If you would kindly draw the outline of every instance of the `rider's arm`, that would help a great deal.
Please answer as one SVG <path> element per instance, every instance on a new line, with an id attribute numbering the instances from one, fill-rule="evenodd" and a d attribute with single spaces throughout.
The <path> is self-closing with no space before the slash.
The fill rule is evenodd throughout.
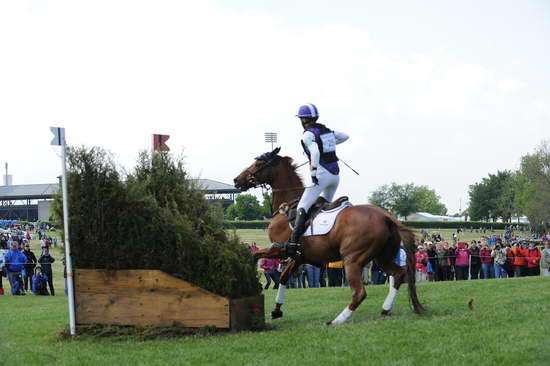
<path id="1" fill-rule="evenodd" d="M 303 135 L 302 139 L 305 145 L 310 152 L 310 167 L 312 171 L 312 175 L 314 175 L 313 172 L 319 166 L 320 154 L 319 148 L 315 140 L 315 136 L 312 132 L 306 131 Z"/>
<path id="2" fill-rule="evenodd" d="M 344 142 L 349 139 L 349 135 L 346 134 L 342 132 L 334 131 L 333 132 L 336 140 L 336 144 L 340 144 L 340 143 Z"/>

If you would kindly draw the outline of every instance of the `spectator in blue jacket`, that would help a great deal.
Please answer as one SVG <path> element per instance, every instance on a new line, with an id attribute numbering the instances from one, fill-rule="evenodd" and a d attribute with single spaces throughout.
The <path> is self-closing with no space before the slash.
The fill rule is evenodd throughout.
<path id="1" fill-rule="evenodd" d="M 27 260 L 26 256 L 18 249 L 18 243 L 14 241 L 11 244 L 11 249 L 5 255 L 4 259 L 9 282 L 10 282 L 12 295 L 23 295 L 25 294 L 22 289 L 22 284 L 21 273 Z"/>
<path id="2" fill-rule="evenodd" d="M 48 280 L 48 276 L 42 273 L 42 271 L 40 267 L 36 267 L 36 268 L 32 277 L 32 291 L 35 295 L 48 296 L 49 296 L 48 289 L 47 291 Z"/>

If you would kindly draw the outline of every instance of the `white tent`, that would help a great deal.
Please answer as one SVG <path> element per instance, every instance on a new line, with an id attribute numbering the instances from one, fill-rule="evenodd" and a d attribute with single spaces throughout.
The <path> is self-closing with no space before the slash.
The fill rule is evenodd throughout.
<path id="1" fill-rule="evenodd" d="M 434 215 L 429 213 L 421 212 L 417 212 L 419 213 L 414 213 L 408 216 L 407 219 L 409 221 L 457 221 L 464 221 L 464 217 L 454 217 L 448 216 Z"/>

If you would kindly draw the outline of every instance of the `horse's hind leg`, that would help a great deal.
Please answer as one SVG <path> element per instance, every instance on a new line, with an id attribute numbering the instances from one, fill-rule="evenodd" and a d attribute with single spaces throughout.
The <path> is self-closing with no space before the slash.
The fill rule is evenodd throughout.
<path id="1" fill-rule="evenodd" d="M 389 263 L 381 266 L 383 271 L 390 275 L 389 280 L 389 292 L 382 306 L 381 315 L 389 315 L 394 303 L 399 289 L 401 285 L 404 281 L 406 273 L 404 269 L 393 262 Z"/>
<path id="2" fill-rule="evenodd" d="M 346 275 L 349 285 L 352 290 L 352 300 L 351 304 L 344 309 L 332 322 L 328 322 L 327 325 L 338 325 L 343 323 L 349 319 L 349 318 L 366 297 L 366 293 L 362 279 L 362 267 L 355 263 L 346 263 L 345 265 Z"/>

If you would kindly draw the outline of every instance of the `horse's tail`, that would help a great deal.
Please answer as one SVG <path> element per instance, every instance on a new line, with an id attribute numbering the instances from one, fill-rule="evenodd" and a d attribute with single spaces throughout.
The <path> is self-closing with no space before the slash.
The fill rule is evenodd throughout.
<path id="1" fill-rule="evenodd" d="M 398 231 L 405 248 L 406 254 L 406 260 L 407 264 L 406 269 L 406 273 L 409 296 L 414 312 L 420 315 L 424 313 L 425 309 L 418 299 L 416 288 L 416 261 L 415 254 L 416 250 L 415 241 L 415 235 L 412 229 L 404 225 L 388 213 L 387 217 Z"/>

